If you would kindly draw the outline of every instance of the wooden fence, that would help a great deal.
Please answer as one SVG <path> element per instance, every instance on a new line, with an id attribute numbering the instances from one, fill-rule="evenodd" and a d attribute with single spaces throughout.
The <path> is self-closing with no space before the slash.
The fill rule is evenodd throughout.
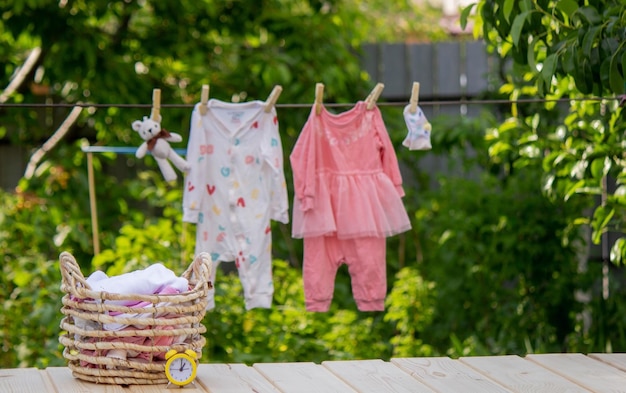
<path id="1" fill-rule="evenodd" d="M 409 99 L 413 82 L 420 82 L 420 101 L 460 101 L 469 100 L 498 87 L 497 72 L 497 58 L 488 54 L 484 41 L 459 41 L 428 44 L 365 44 L 362 59 L 363 67 L 374 81 L 386 84 L 381 98 L 388 101 L 405 101 Z M 461 103 L 454 105 L 430 105 L 422 108 L 428 118 L 440 114 L 456 114 L 474 116 L 479 115 L 480 107 L 475 105 L 468 106 Z"/>

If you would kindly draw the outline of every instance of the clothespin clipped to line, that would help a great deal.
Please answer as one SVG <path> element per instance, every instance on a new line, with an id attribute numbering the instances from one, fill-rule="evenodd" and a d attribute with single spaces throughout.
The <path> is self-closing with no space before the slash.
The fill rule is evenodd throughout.
<path id="1" fill-rule="evenodd" d="M 315 97 L 315 111 L 318 116 L 321 112 L 323 104 L 324 87 L 324 83 L 318 83 L 316 84 Z"/>
<path id="2" fill-rule="evenodd" d="M 266 101 L 265 112 L 270 112 L 272 107 L 275 105 L 283 89 L 281 85 L 276 85 L 268 97 Z M 199 109 L 202 115 L 206 114 L 207 110 L 207 106 L 209 97 L 209 85 L 202 85 L 201 98 Z"/>
<path id="3" fill-rule="evenodd" d="M 202 115 L 206 114 L 207 110 L 207 106 L 209 97 L 209 85 L 202 85 L 201 96 L 201 103 L 199 107 L 199 111 L 201 115 Z"/>
<path id="4" fill-rule="evenodd" d="M 153 121 L 160 122 L 161 118 L 160 114 L 161 102 L 161 90 L 159 89 L 153 89 L 153 92 L 151 116 L 150 116 Z"/>
<path id="5" fill-rule="evenodd" d="M 280 95 L 282 91 L 282 86 L 278 85 L 276 85 L 273 89 L 268 98 L 266 101 L 265 110 L 266 113 L 269 113 L 274 106 Z"/>
<path id="6" fill-rule="evenodd" d="M 409 111 L 411 114 L 415 114 L 417 110 L 419 95 L 419 90 L 420 86 L 419 82 L 413 82 L 412 91 L 410 100 L 410 104 Z"/>
<path id="7" fill-rule="evenodd" d="M 367 97 L 365 101 L 367 105 L 367 109 L 369 110 L 373 108 L 377 101 L 384 88 L 384 83 L 378 83 Z M 323 105 L 324 84 L 320 83 L 316 83 L 315 100 L 315 111 L 318 116 L 321 112 Z"/>
<path id="8" fill-rule="evenodd" d="M 384 88 L 384 84 L 382 83 L 377 83 L 373 90 L 372 91 L 368 96 L 365 101 L 367 104 L 367 110 L 371 110 L 375 105 L 378 99 Z"/>

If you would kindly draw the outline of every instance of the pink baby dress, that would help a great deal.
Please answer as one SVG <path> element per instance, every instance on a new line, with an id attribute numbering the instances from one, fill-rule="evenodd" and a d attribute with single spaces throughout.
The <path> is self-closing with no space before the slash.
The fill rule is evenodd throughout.
<path id="1" fill-rule="evenodd" d="M 368 110 L 365 103 L 361 101 L 349 110 L 335 115 L 323 108 L 319 115 L 312 111 L 290 156 L 293 172 L 295 196 L 294 200 L 292 234 L 293 238 L 300 238 L 330 235 L 342 239 L 369 237 L 388 237 L 409 230 L 411 226 L 402 198 L 404 194 L 401 175 L 396 155 L 378 107 Z"/>

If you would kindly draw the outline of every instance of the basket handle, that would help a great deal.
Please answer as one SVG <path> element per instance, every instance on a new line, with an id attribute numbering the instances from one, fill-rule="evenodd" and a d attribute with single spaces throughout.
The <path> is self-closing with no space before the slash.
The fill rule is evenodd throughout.
<path id="1" fill-rule="evenodd" d="M 192 263 L 187 270 L 183 273 L 183 277 L 184 277 L 191 281 L 194 280 L 196 281 L 196 286 L 201 285 L 205 283 L 209 283 L 209 289 L 211 286 L 211 274 L 213 266 L 212 259 L 209 253 L 205 252 L 202 252 L 197 255 Z"/>
<path id="2" fill-rule="evenodd" d="M 75 296 L 81 297 L 81 294 L 77 292 L 80 287 L 87 290 L 92 290 L 86 281 L 74 256 L 65 251 L 60 254 L 59 258 L 60 268 L 62 276 L 62 283 L 66 290 L 71 292 Z"/>

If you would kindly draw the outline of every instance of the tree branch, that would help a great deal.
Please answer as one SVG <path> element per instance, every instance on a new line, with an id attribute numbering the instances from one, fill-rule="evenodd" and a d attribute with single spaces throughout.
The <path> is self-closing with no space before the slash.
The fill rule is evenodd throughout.
<path id="1" fill-rule="evenodd" d="M 21 85 L 26 77 L 30 72 L 33 67 L 36 63 L 41 53 L 41 47 L 35 47 L 31 52 L 20 69 L 15 73 L 9 84 L 5 89 L 0 96 L 0 103 L 4 103 Z"/>

